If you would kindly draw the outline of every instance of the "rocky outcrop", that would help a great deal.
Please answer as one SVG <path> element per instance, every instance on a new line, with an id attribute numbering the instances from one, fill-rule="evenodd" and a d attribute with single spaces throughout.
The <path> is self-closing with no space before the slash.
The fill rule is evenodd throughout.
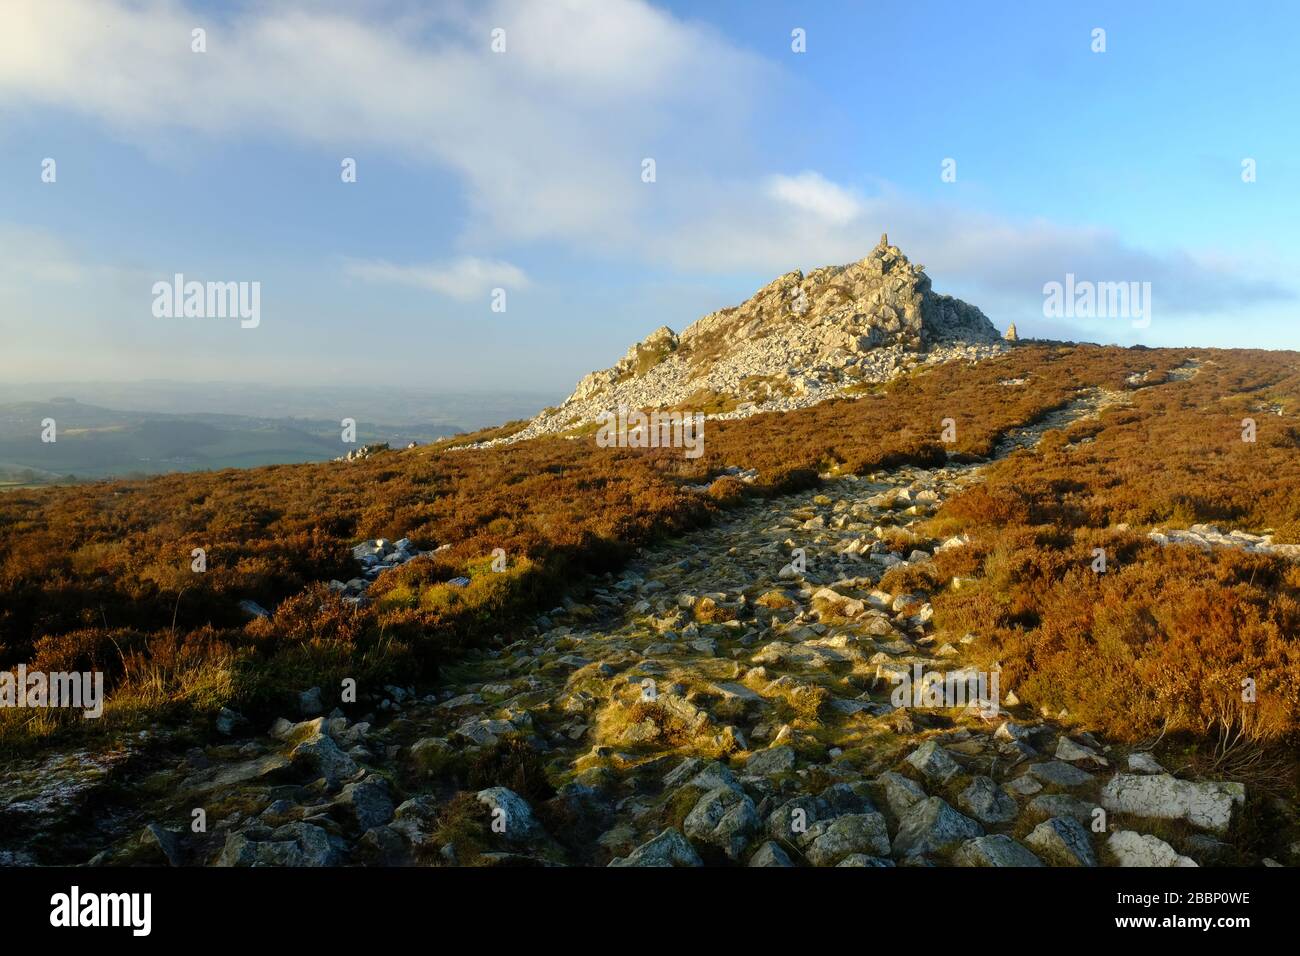
<path id="1" fill-rule="evenodd" d="M 1219 548 L 1232 548 L 1254 553 L 1273 555 L 1293 560 L 1300 560 L 1300 544 L 1274 543 L 1272 533 L 1256 534 L 1237 529 L 1225 533 L 1217 525 L 1198 523 L 1186 529 L 1154 530 L 1148 533 L 1148 537 L 1162 546 L 1176 545 L 1193 546 L 1209 551 Z"/>
<path id="2" fill-rule="evenodd" d="M 360 461 L 390 450 L 389 442 L 373 443 L 363 445 L 358 448 L 349 450 L 344 456 L 340 456 L 332 460 L 339 462 L 348 461 Z M 411 443 L 408 448 L 414 447 L 414 443 Z"/>
<path id="3" fill-rule="evenodd" d="M 679 336 L 667 326 L 661 326 L 641 342 L 632 346 L 621 361 L 610 369 L 594 371 L 580 380 L 573 394 L 574 399 L 582 400 L 599 394 L 614 383 L 632 377 L 642 375 L 666 359 L 679 346 Z"/>
<path id="4" fill-rule="evenodd" d="M 820 346 L 820 357 L 831 357 L 838 350 L 856 354 L 883 346 L 897 345 L 916 350 L 942 342 L 994 343 L 998 340 L 997 331 L 979 309 L 949 296 L 934 293 L 924 267 L 913 263 L 883 235 L 878 245 L 863 260 L 843 266 L 822 267 L 807 274 L 791 271 L 768 284 L 740 306 L 717 311 L 700 319 L 681 334 L 679 347 L 692 365 L 703 365 L 746 341 L 782 335 L 790 325 L 810 329 Z"/>
<path id="5" fill-rule="evenodd" d="M 634 408 L 665 408 L 709 396 L 709 417 L 734 418 L 765 411 L 805 407 L 841 394 L 856 385 L 882 382 L 919 365 L 958 359 L 973 360 L 999 354 L 1005 347 L 997 330 L 978 308 L 933 290 L 923 266 L 914 264 L 883 235 L 878 245 L 859 262 L 785 274 L 765 286 L 744 303 L 703 316 L 679 335 L 664 325 L 632 347 L 615 366 L 587 374 L 564 404 L 541 414 L 522 430 L 487 444 L 504 443 L 577 428 L 622 405 Z"/>
<path id="6" fill-rule="evenodd" d="M 352 556 L 360 564 L 362 571 L 360 576 L 345 581 L 333 580 L 329 582 L 330 590 L 341 593 L 344 603 L 359 604 L 365 602 L 365 593 L 369 586 L 383 571 L 400 566 L 428 552 L 419 550 L 408 538 L 404 537 L 394 541 L 380 538 L 367 540 L 353 547 Z"/>

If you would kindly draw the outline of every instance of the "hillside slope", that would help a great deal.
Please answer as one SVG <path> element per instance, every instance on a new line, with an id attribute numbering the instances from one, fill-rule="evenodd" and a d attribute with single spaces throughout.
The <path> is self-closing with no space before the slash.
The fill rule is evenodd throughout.
<path id="1" fill-rule="evenodd" d="M 9 494 L 0 504 L 0 618 L 6 664 L 105 670 L 112 697 L 99 722 L 7 711 L 0 726 L 11 752 L 0 786 L 0 852 L 16 862 L 147 862 L 246 864 L 646 862 L 885 865 L 884 861 L 958 864 L 1282 860 L 1298 836 L 1294 743 L 1300 722 L 1300 571 L 1285 543 L 1300 541 L 1300 372 L 1292 353 L 1022 346 L 988 362 L 943 364 L 859 398 L 712 425 L 707 454 L 693 461 L 670 449 L 631 450 L 546 438 L 491 450 L 385 452 L 363 460 Z M 909 667 L 1001 674 L 1002 704 L 993 719 L 958 708 L 895 705 L 890 677 Z M 426 553 L 380 574 L 355 604 L 320 582 L 359 574 L 351 549 L 359 538 L 408 536 Z M 1100 805 L 1113 815 L 1109 834 L 1080 836 L 1065 820 Z M 486 822 L 493 800 L 529 825 L 503 841 Z M 787 831 L 782 808 L 803 807 L 816 825 L 805 834 Z M 234 602 L 253 595 L 274 613 L 245 624 Z M 193 805 L 222 822 L 204 835 L 185 831 Z M 209 548 L 209 571 L 189 571 L 193 546 Z M 357 701 L 340 698 L 345 677 L 358 681 Z M 957 421 L 955 441 L 941 438 L 943 418 Z M 1104 574 L 1093 569 L 1098 546 L 1111 558 Z M 1242 441 L 1242 419 L 1256 421 L 1255 441 Z"/>

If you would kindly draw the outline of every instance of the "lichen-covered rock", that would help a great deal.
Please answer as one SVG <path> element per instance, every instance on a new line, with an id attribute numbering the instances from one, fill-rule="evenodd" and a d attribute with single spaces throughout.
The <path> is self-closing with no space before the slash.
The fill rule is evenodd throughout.
<path id="1" fill-rule="evenodd" d="M 324 778 L 332 786 L 351 777 L 358 773 L 358 766 L 353 758 L 339 748 L 332 738 L 324 734 L 317 734 L 296 745 L 290 754 L 290 761 L 294 767 L 301 767 Z"/>
<path id="2" fill-rule="evenodd" d="M 745 773 L 753 775 L 774 775 L 793 771 L 796 763 L 796 757 L 794 749 L 785 745 L 758 752 L 752 755 L 745 765 Z"/>
<path id="3" fill-rule="evenodd" d="M 241 833 L 230 833 L 216 862 L 218 866 L 233 867 L 258 865 L 287 867 L 330 866 L 340 865 L 346 861 L 346 844 L 319 827 L 301 822 L 285 824 L 271 832 L 266 840 L 254 840 Z"/>
<path id="4" fill-rule="evenodd" d="M 610 867 L 699 867 L 704 865 L 698 854 L 681 832 L 670 827 L 648 842 L 639 846 L 624 858 L 616 858 L 609 863 Z"/>
<path id="5" fill-rule="evenodd" d="M 718 847 L 731 859 L 738 861 L 758 828 L 759 822 L 752 800 L 739 790 L 724 786 L 705 792 L 683 822 L 683 830 L 690 839 Z"/>
<path id="6" fill-rule="evenodd" d="M 747 865 L 751 867 L 790 867 L 794 866 L 788 855 L 779 845 L 772 841 L 767 841 L 761 845 L 750 858 Z"/>
<path id="7" fill-rule="evenodd" d="M 1064 794 L 1041 794 L 1033 798 L 1025 808 L 1029 814 L 1046 818 L 1055 817 L 1069 817 L 1087 825 L 1093 819 L 1095 811 L 1100 808 L 1094 803 Z"/>
<path id="8" fill-rule="evenodd" d="M 907 762 L 923 774 L 927 779 L 940 784 L 946 783 L 961 772 L 961 767 L 944 748 L 931 739 L 925 742 L 907 758 Z"/>
<path id="9" fill-rule="evenodd" d="M 152 850 L 169 866 L 181 866 L 184 862 L 184 855 L 181 845 L 181 834 L 167 829 L 156 823 L 147 824 L 142 831 L 139 838 L 140 845 L 147 851 Z"/>
<path id="10" fill-rule="evenodd" d="M 976 776 L 958 798 L 960 808 L 983 824 L 990 825 L 1007 822 L 1015 818 L 1018 812 L 1018 807 L 1015 801 L 990 778 L 986 776 Z"/>
<path id="11" fill-rule="evenodd" d="M 1233 808 L 1245 804 L 1245 784 L 1222 782 L 1197 782 L 1178 779 L 1168 774 L 1120 774 L 1110 779 L 1101 791 L 1101 803 L 1107 810 L 1160 819 L 1183 819 L 1198 827 L 1220 833 L 1225 832 L 1230 826 Z"/>
<path id="12" fill-rule="evenodd" d="M 846 857 L 838 863 L 835 867 L 883 868 L 896 866 L 895 862 L 886 858 L 870 856 L 866 854 L 856 853 Z"/>
<path id="13" fill-rule="evenodd" d="M 1029 768 L 1029 773 L 1041 783 L 1068 788 L 1080 787 L 1090 783 L 1094 780 L 1093 775 L 1068 763 L 1058 760 L 1052 760 L 1041 763 L 1035 764 Z"/>
<path id="14" fill-rule="evenodd" d="M 896 817 L 900 817 L 915 804 L 925 799 L 927 795 L 924 789 L 913 780 L 893 771 L 882 772 L 876 782 L 889 809 Z"/>
<path id="15" fill-rule="evenodd" d="M 952 861 L 956 866 L 975 867 L 1043 867 L 1043 862 L 1026 848 L 1005 834 L 994 834 L 975 838 L 962 844 L 953 855 Z"/>
<path id="16" fill-rule="evenodd" d="M 363 831 L 389 823 L 394 818 L 394 807 L 387 782 L 382 776 L 373 773 L 362 781 L 345 785 L 332 804 L 340 809 Z"/>
<path id="17" fill-rule="evenodd" d="M 847 814 L 827 821 L 820 821 L 814 824 L 800 842 L 809 863 L 814 866 L 834 866 L 848 854 L 861 853 L 876 856 L 887 856 L 891 849 L 884 817 L 878 813 Z"/>
<path id="18" fill-rule="evenodd" d="M 932 796 L 913 805 L 901 819 L 899 829 L 894 841 L 894 851 L 901 856 L 949 853 L 966 840 L 981 836 L 985 833 L 980 824 L 958 812 L 940 797 Z"/>
<path id="19" fill-rule="evenodd" d="M 489 808 L 494 823 L 499 823 L 500 830 L 507 838 L 517 840 L 526 840 L 538 835 L 542 830 L 527 801 L 508 788 L 499 786 L 482 790 L 475 794 L 477 800 Z"/>
<path id="20" fill-rule="evenodd" d="M 1054 817 L 1042 822 L 1026 836 L 1025 841 L 1038 855 L 1052 865 L 1092 867 L 1097 865 L 1096 855 L 1092 847 L 1089 831 L 1076 820 L 1069 817 Z"/>
<path id="21" fill-rule="evenodd" d="M 775 840 L 797 842 L 802 839 L 816 822 L 827 815 L 827 807 L 813 795 L 805 794 L 788 800 L 772 811 L 767 818 L 767 830 Z"/>
<path id="22" fill-rule="evenodd" d="M 1188 857 L 1180 855 L 1167 843 L 1154 836 L 1147 834 L 1140 834 L 1133 831 L 1119 831 L 1111 835 L 1107 843 L 1107 848 L 1114 857 L 1118 865 L 1124 867 L 1194 867 L 1198 864 Z"/>

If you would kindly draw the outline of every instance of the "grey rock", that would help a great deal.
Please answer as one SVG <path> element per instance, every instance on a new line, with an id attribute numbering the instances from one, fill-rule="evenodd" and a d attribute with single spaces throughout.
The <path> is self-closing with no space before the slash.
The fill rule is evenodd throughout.
<path id="1" fill-rule="evenodd" d="M 369 865 L 390 867 L 403 865 L 409 862 L 410 854 L 404 833 L 388 826 L 377 826 L 366 831 L 358 841 L 356 853 L 360 860 Z"/>
<path id="2" fill-rule="evenodd" d="M 447 739 L 439 737 L 427 737 L 416 741 L 409 749 L 409 754 L 412 761 L 419 768 L 426 770 L 436 767 L 439 759 L 444 756 L 453 752 L 453 748 Z"/>
<path id="3" fill-rule="evenodd" d="M 500 737 L 516 732 L 516 727 L 509 721 L 497 719 L 470 719 L 455 730 L 453 734 L 479 746 L 491 746 L 499 742 Z"/>
<path id="4" fill-rule="evenodd" d="M 1118 865 L 1124 867 L 1194 867 L 1198 865 L 1190 858 L 1179 854 L 1167 843 L 1154 836 L 1125 830 L 1113 833 L 1107 842 L 1107 848 L 1114 857 Z"/>
<path id="5" fill-rule="evenodd" d="M 758 829 L 759 821 L 752 800 L 737 789 L 727 786 L 720 786 L 704 794 L 687 816 L 683 824 L 684 833 L 693 841 L 710 844 L 719 848 L 731 859 L 738 860 Z"/>
<path id="6" fill-rule="evenodd" d="M 915 804 L 925 799 L 927 795 L 924 789 L 913 780 L 893 771 L 887 771 L 878 776 L 876 782 L 883 793 L 886 804 L 896 817 L 900 817 Z"/>
<path id="7" fill-rule="evenodd" d="M 270 616 L 268 611 L 260 605 L 251 600 L 242 600 L 238 602 L 238 607 L 247 615 L 251 618 L 267 618 Z"/>
<path id="8" fill-rule="evenodd" d="M 1030 725 L 1015 723 L 1011 721 L 1005 721 L 997 730 L 994 735 L 995 739 L 1009 741 L 1023 741 L 1028 742 L 1030 737 L 1037 728 Z"/>
<path id="9" fill-rule="evenodd" d="M 1014 819 L 1018 812 L 1018 807 L 1015 801 L 990 778 L 986 776 L 976 776 L 971 783 L 958 797 L 958 804 L 968 814 L 984 824 L 993 824 L 1004 823 Z"/>
<path id="10" fill-rule="evenodd" d="M 290 752 L 290 761 L 294 767 L 303 767 L 321 776 L 332 786 L 353 776 L 358 772 L 358 766 L 352 757 L 338 748 L 334 741 L 326 735 L 319 734 L 302 741 Z"/>
<path id="11" fill-rule="evenodd" d="M 173 831 L 167 829 L 156 823 L 150 823 L 140 832 L 139 841 L 142 846 L 154 848 L 169 866 L 181 866 L 185 862 L 181 847 L 181 835 Z"/>
<path id="12" fill-rule="evenodd" d="M 704 864 L 688 840 L 676 828 L 668 828 L 651 840 L 635 849 L 625 858 L 616 858 L 608 864 L 613 867 L 699 867 Z"/>
<path id="13" fill-rule="evenodd" d="M 905 759 L 908 763 L 933 782 L 944 784 L 961 772 L 961 766 L 936 742 L 931 740 L 924 743 Z"/>
<path id="14" fill-rule="evenodd" d="M 1052 865 L 1065 866 L 1093 867 L 1098 864 L 1092 847 L 1089 831 L 1076 820 L 1069 817 L 1054 817 L 1042 822 L 1029 833 L 1025 841 L 1043 859 Z"/>
<path id="15" fill-rule="evenodd" d="M 891 860 L 860 853 L 855 853 L 846 857 L 836 864 L 837 867 L 893 867 L 897 865 Z"/>
<path id="16" fill-rule="evenodd" d="M 1030 801 L 1026 811 L 1041 817 L 1069 817 L 1086 825 L 1091 822 L 1096 804 L 1072 796 L 1061 794 L 1041 794 Z"/>
<path id="17" fill-rule="evenodd" d="M 780 276 L 741 305 L 709 314 L 678 335 L 666 327 L 631 348 L 617 365 L 587 374 L 564 403 L 537 416 L 520 431 L 484 445 L 522 440 L 570 429 L 576 424 L 593 421 L 602 410 L 622 404 L 632 407 L 664 407 L 684 401 L 704 383 L 745 403 L 722 417 L 734 418 L 765 411 L 804 407 L 835 396 L 859 376 L 883 382 L 915 365 L 923 348 L 929 361 L 960 357 L 970 359 L 999 354 L 1009 347 L 981 311 L 955 298 L 934 293 L 928 276 L 882 236 L 881 243 L 859 262 Z M 715 352 L 703 370 L 682 356 L 696 343 L 709 343 Z M 816 528 L 825 524 L 825 515 L 801 513 L 797 521 L 787 514 L 785 527 Z M 765 394 L 750 394 L 748 384 L 757 377 L 777 382 L 780 387 L 767 389 Z M 793 569 L 786 564 L 779 576 L 794 577 Z M 761 339 L 754 337 L 756 327 L 764 330 Z"/>
<path id="18" fill-rule="evenodd" d="M 863 813 L 840 816 L 828 821 L 819 821 L 812 826 L 801 841 L 808 862 L 814 866 L 833 866 L 849 854 L 858 853 L 878 856 L 890 854 L 890 845 L 885 818 L 878 813 Z"/>
<path id="19" fill-rule="evenodd" d="M 826 811 L 820 815 L 824 818 L 846 814 L 877 811 L 870 795 L 870 784 L 866 781 L 845 781 L 826 787 L 817 797 L 819 808 L 824 807 Z"/>
<path id="20" fill-rule="evenodd" d="M 1070 762 L 1088 760 L 1095 760 L 1099 759 L 1099 754 L 1092 748 L 1076 742 L 1063 734 L 1058 738 L 1055 756 L 1058 760 Z"/>
<path id="21" fill-rule="evenodd" d="M 796 762 L 796 755 L 794 749 L 788 746 L 779 746 L 754 753 L 745 764 L 745 773 L 750 775 L 765 776 L 787 773 L 794 770 Z"/>
<path id="22" fill-rule="evenodd" d="M 475 796 L 478 801 L 488 807 L 493 816 L 494 821 L 500 821 L 505 837 L 514 840 L 524 840 L 536 837 L 542 830 L 527 801 L 508 788 L 498 786 L 478 791 Z"/>
<path id="23" fill-rule="evenodd" d="M 913 805 L 901 819 L 899 829 L 894 841 L 895 854 L 906 856 L 932 853 L 943 854 L 950 852 L 965 841 L 983 835 L 984 831 L 980 824 L 958 812 L 940 797 L 932 796 Z"/>
<path id="24" fill-rule="evenodd" d="M 389 823 L 394 817 L 394 806 L 390 796 L 387 782 L 382 777 L 372 775 L 359 782 L 347 784 L 333 802 L 335 806 L 343 808 L 356 822 L 359 828 L 364 831 Z"/>
<path id="25" fill-rule="evenodd" d="M 1160 819 L 1183 819 L 1198 827 L 1218 833 L 1226 832 L 1230 824 L 1234 806 L 1244 805 L 1246 788 L 1241 783 L 1196 782 L 1177 779 L 1168 774 L 1143 775 L 1117 774 L 1101 789 L 1101 803 L 1107 810 Z"/>
<path id="26" fill-rule="evenodd" d="M 740 788 L 733 773 L 724 765 L 715 761 L 706 765 L 691 777 L 688 781 L 689 785 L 708 791 L 722 787 L 738 791 Z"/>
<path id="27" fill-rule="evenodd" d="M 241 833 L 230 833 L 216 862 L 217 866 L 273 866 L 294 867 L 339 865 L 345 861 L 346 849 L 338 839 L 330 836 L 324 829 L 307 823 L 297 822 L 282 826 L 273 831 L 268 840 L 253 840 Z"/>
<path id="28" fill-rule="evenodd" d="M 958 866 L 973 867 L 1041 867 L 1045 864 L 1023 846 L 1005 834 L 994 834 L 975 838 L 962 844 L 953 855 L 953 863 Z"/>
<path id="29" fill-rule="evenodd" d="M 1218 865 L 1230 863 L 1234 848 L 1229 844 L 1205 834 L 1192 834 L 1185 838 L 1184 843 L 1186 850 L 1199 865 L 1211 864 Z"/>
<path id="30" fill-rule="evenodd" d="M 789 857 L 779 845 L 772 841 L 766 841 L 758 849 L 750 858 L 747 865 L 751 867 L 790 867 L 794 866 Z"/>
<path id="31" fill-rule="evenodd" d="M 1024 774 L 1009 781 L 1003 787 L 1013 793 L 1023 796 L 1030 796 L 1041 792 L 1043 788 L 1040 783 L 1028 774 Z"/>
<path id="32" fill-rule="evenodd" d="M 813 796 L 805 794 L 787 801 L 771 812 L 767 819 L 767 830 L 775 840 L 800 841 L 818 820 L 826 815 L 827 808 Z"/>
<path id="33" fill-rule="evenodd" d="M 1092 774 L 1059 760 L 1052 760 L 1032 765 L 1029 769 L 1029 773 L 1039 781 L 1046 784 L 1068 788 L 1078 787 L 1089 783 L 1094 779 Z"/>
<path id="34" fill-rule="evenodd" d="M 216 721 L 216 728 L 219 733 L 228 736 L 234 733 L 235 730 L 246 721 L 240 714 L 226 707 L 222 707 L 219 712 Z"/>
<path id="35" fill-rule="evenodd" d="M 1151 753 L 1142 751 L 1129 753 L 1127 760 L 1127 766 L 1130 771 L 1143 774 L 1161 774 L 1166 772 L 1164 767 L 1157 761 Z"/>

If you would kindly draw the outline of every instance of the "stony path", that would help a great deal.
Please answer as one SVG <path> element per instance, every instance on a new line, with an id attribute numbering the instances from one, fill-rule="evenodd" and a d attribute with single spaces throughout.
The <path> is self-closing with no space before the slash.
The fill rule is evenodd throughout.
<path id="1" fill-rule="evenodd" d="M 978 465 L 834 479 L 817 491 L 746 505 L 726 521 L 641 553 L 622 573 L 594 580 L 586 594 L 537 621 L 538 635 L 470 655 L 424 692 L 389 686 L 363 721 L 351 722 L 338 712 L 248 736 L 228 714 L 231 742 L 191 750 L 181 763 L 157 768 L 132 796 L 142 807 L 94 859 L 98 863 L 326 865 L 340 863 L 671 865 L 1187 865 L 1246 860 L 1223 838 L 1245 792 L 1241 785 L 1177 780 L 1145 753 L 1123 753 L 1086 733 L 1070 736 L 964 665 L 964 649 L 979 636 L 935 634 L 928 593 L 882 590 L 880 578 L 892 568 L 929 562 L 936 548 L 962 548 L 963 540 L 930 541 L 914 529 L 958 488 L 980 478 Z M 960 702 L 915 698 L 895 707 L 896 678 L 918 676 L 918 668 L 972 692 Z M 1094 392 L 1040 424 L 1007 437 L 999 456 L 1116 399 Z M 193 833 L 194 809 L 204 810 L 205 831 Z M 89 858 L 95 838 L 81 837 Z"/>

